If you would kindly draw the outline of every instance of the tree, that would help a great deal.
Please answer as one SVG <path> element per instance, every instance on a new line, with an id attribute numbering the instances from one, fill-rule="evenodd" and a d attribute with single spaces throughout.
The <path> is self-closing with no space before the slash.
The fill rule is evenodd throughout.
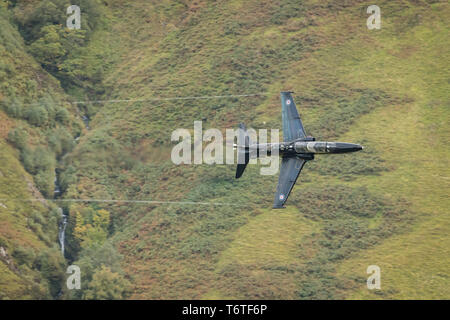
<path id="1" fill-rule="evenodd" d="M 39 269 L 47 281 L 48 281 L 51 294 L 54 298 L 60 291 L 65 277 L 65 261 L 61 254 L 60 249 L 56 247 L 44 249 L 37 258 L 35 263 L 35 267 Z"/>
<path id="2" fill-rule="evenodd" d="M 72 185 L 76 184 L 77 181 L 76 170 L 72 165 L 70 165 L 62 171 L 60 171 L 59 179 L 60 187 L 64 194 L 67 190 L 67 195 L 68 197 L 73 194 L 71 192 L 69 195 L 69 187 Z M 76 197 L 76 195 L 73 196 Z"/>
<path id="3" fill-rule="evenodd" d="M 69 112 L 64 108 L 59 108 L 56 113 L 55 120 L 63 124 L 67 124 L 68 121 L 70 116 Z"/>
<path id="4" fill-rule="evenodd" d="M 22 128 L 15 128 L 9 132 L 8 135 L 8 141 L 14 145 L 17 149 L 22 150 L 26 147 L 26 145 L 28 137 L 27 132 Z"/>
<path id="5" fill-rule="evenodd" d="M 16 118 L 21 118 L 24 112 L 23 108 L 24 109 L 22 101 L 14 97 L 12 98 L 6 98 L 1 101 L 0 105 L 5 111 L 9 116 Z"/>
<path id="6" fill-rule="evenodd" d="M 75 212 L 76 220 L 74 231 L 74 235 L 75 239 L 79 241 L 81 244 L 85 238 L 87 233 L 88 227 L 85 223 L 83 217 L 79 211 Z"/>
<path id="7" fill-rule="evenodd" d="M 25 111 L 25 117 L 28 121 L 31 124 L 39 127 L 44 125 L 47 123 L 48 119 L 48 113 L 46 109 L 42 106 L 32 106 L 32 107 Z"/>
<path id="8" fill-rule="evenodd" d="M 39 62 L 50 71 L 58 72 L 58 67 L 62 62 L 64 57 L 67 53 L 66 49 L 61 38 L 60 33 L 61 25 L 50 25 L 42 27 L 41 32 L 43 36 L 31 44 L 30 48 L 30 52 L 36 59 Z"/>
<path id="9" fill-rule="evenodd" d="M 122 275 L 123 273 L 120 263 L 122 257 L 110 241 L 106 241 L 104 244 L 91 246 L 82 250 L 80 258 L 73 263 L 78 266 L 79 266 L 82 271 L 83 283 L 89 284 L 93 279 L 94 274 L 100 270 L 104 266 L 108 266 L 111 272 Z M 72 290 L 69 294 L 71 299 L 82 299 L 86 290 L 88 289 L 88 285 L 82 285 L 81 290 Z"/>
<path id="10" fill-rule="evenodd" d="M 71 151 L 75 144 L 73 138 L 67 130 L 67 129 L 61 127 L 54 130 L 48 134 L 48 143 L 50 147 L 58 157 L 59 157 Z"/>
<path id="11" fill-rule="evenodd" d="M 36 186 L 43 195 L 45 197 L 49 197 L 53 195 L 54 187 L 54 176 L 53 172 L 49 171 L 39 171 L 34 177 L 34 179 Z"/>
<path id="12" fill-rule="evenodd" d="M 110 220 L 110 213 L 103 209 L 96 211 L 91 208 L 85 208 L 82 212 L 76 211 L 76 223 L 74 229 L 74 236 L 79 242 L 82 248 L 86 248 L 98 244 L 102 244 L 107 240 L 108 231 Z"/>
<path id="13" fill-rule="evenodd" d="M 126 279 L 120 274 L 111 271 L 111 269 L 103 265 L 100 270 L 94 273 L 92 280 L 89 282 L 88 287 L 85 291 L 83 297 L 85 299 L 108 300 L 113 300 L 122 299 L 129 295 L 130 282 Z"/>

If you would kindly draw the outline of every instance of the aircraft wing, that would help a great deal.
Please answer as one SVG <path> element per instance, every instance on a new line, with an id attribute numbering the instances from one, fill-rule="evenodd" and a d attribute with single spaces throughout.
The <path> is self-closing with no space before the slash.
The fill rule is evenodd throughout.
<path id="1" fill-rule="evenodd" d="M 282 113 L 283 133 L 283 140 L 287 142 L 300 138 L 304 138 L 306 135 L 305 131 L 298 112 L 294 101 L 291 92 L 281 92 Z"/>
<path id="2" fill-rule="evenodd" d="M 283 208 L 284 204 L 288 198 L 291 191 L 306 161 L 302 159 L 295 157 L 284 157 L 282 159 L 279 177 L 278 185 L 276 190 L 273 208 Z"/>

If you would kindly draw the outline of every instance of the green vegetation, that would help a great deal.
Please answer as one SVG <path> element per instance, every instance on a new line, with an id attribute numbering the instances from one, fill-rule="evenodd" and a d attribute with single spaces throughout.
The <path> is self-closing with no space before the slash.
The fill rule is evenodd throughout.
<path id="1" fill-rule="evenodd" d="M 126 278 L 120 264 L 122 257 L 112 245 L 110 242 L 104 242 L 86 246 L 82 252 L 79 259 L 73 263 L 79 266 L 83 273 L 82 286 L 80 290 L 65 291 L 65 297 L 71 299 L 122 299 L 129 296 L 131 288 L 131 284 Z"/>
<path id="2" fill-rule="evenodd" d="M 84 52 L 85 47 L 90 38 L 93 31 L 100 22 L 101 11 L 99 1 L 95 0 L 81 0 L 69 2 L 65 0 L 46 0 L 37 2 L 18 1 L 13 9 L 21 34 L 29 46 L 29 52 L 46 70 L 61 80 L 63 86 L 67 87 L 71 86 L 86 87 L 86 83 L 98 82 L 101 77 L 102 70 L 100 62 L 97 68 L 91 69 L 94 64 L 86 63 L 87 58 Z M 83 17 L 82 30 L 67 30 L 66 25 L 66 10 L 69 5 L 77 5 L 83 8 Z"/>
<path id="3" fill-rule="evenodd" d="M 46 299 L 54 297 L 61 289 L 64 271 L 65 262 L 60 252 L 59 248 L 55 248 L 57 241 L 58 224 L 60 219 L 59 211 L 51 204 L 44 202 L 17 201 L 20 199 L 26 199 L 38 197 L 37 190 L 33 186 L 31 176 L 25 172 L 12 148 L 3 142 L 0 142 L 0 215 L 2 223 L 0 225 L 0 266 L 1 270 L 0 283 L 0 297 L 6 299 Z"/>
<path id="4" fill-rule="evenodd" d="M 122 299 L 127 296 L 127 291 L 130 283 L 118 274 L 112 272 L 108 267 L 102 266 L 100 270 L 95 272 L 93 276 L 92 281 L 88 284 L 88 288 L 84 296 L 85 299 L 106 300 L 113 300 Z"/>
<path id="5" fill-rule="evenodd" d="M 74 236 L 79 242 L 81 247 L 87 247 L 91 246 L 95 244 L 101 244 L 105 242 L 108 234 L 108 229 L 110 222 L 110 215 L 108 211 L 102 209 L 97 211 L 90 208 L 86 208 L 81 212 L 72 209 L 76 215 L 76 223 L 74 229 Z"/>
<path id="6" fill-rule="evenodd" d="M 2 3 L 0 10 L 0 50 L 1 54 L 0 65 L 0 127 L 0 198 L 1 222 L 0 243 L 2 254 L 0 261 L 2 272 L 0 283 L 1 298 L 24 299 L 41 299 L 56 298 L 60 292 L 65 281 L 65 271 L 66 263 L 58 246 L 58 228 L 61 218 L 60 214 L 55 205 L 45 201 L 30 201 L 36 199 L 53 197 L 54 185 L 54 173 L 58 158 L 72 149 L 74 145 L 73 137 L 80 133 L 82 127 L 76 117 L 76 110 L 66 102 L 68 98 L 55 79 L 46 73 L 27 52 L 27 47 L 13 23 L 11 12 L 6 10 Z"/>
<path id="7" fill-rule="evenodd" d="M 62 297 L 75 299 L 166 298 L 332 299 L 389 298 L 448 298 L 450 294 L 447 273 L 449 252 L 448 183 L 448 118 L 448 4 L 443 1 L 382 1 L 382 30 L 367 30 L 367 4 L 356 1 L 209 1 L 85 1 L 73 2 L 82 8 L 82 31 L 65 30 L 65 0 L 0 1 L 0 199 L 33 198 L 52 195 L 55 166 L 64 198 L 124 199 L 230 203 L 234 206 L 124 203 L 63 203 L 63 208 L 69 217 L 66 232 L 66 259 L 83 270 L 82 290 L 69 291 L 62 288 L 64 261 L 55 246 L 59 215 L 52 204 L 0 200 L 0 244 L 8 253 L 0 262 L 0 291 L 5 298 Z M 235 181 L 232 165 L 174 166 L 170 160 L 170 133 L 177 128 L 192 128 L 193 121 L 203 119 L 203 128 L 232 128 L 242 121 L 254 128 L 281 128 L 279 91 L 292 89 L 308 133 L 322 140 L 352 141 L 366 146 L 363 152 L 349 155 L 321 157 L 307 164 L 283 212 L 270 210 L 277 176 L 260 176 L 258 166 L 249 166 L 242 179 Z M 257 93 L 267 94 L 241 99 L 146 101 L 78 105 L 68 104 L 69 100 L 145 99 L 149 98 Z M 382 290 L 369 291 L 366 287 L 366 267 L 374 263 L 382 267 Z M 90 117 L 91 130 L 85 130 L 77 117 L 81 111 Z"/>

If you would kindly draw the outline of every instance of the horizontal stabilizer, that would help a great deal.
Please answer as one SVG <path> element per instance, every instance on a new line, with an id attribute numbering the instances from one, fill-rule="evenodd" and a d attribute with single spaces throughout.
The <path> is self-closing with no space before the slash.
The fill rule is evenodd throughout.
<path id="1" fill-rule="evenodd" d="M 237 148 L 237 159 L 238 163 L 236 171 L 236 179 L 241 177 L 249 161 L 250 155 L 250 139 L 248 135 L 247 130 L 244 124 L 240 123 L 239 126 L 238 147 Z"/>
<path id="2" fill-rule="evenodd" d="M 238 164 L 237 166 L 236 175 L 236 179 L 241 177 L 247 165 L 247 163 L 243 164 Z"/>

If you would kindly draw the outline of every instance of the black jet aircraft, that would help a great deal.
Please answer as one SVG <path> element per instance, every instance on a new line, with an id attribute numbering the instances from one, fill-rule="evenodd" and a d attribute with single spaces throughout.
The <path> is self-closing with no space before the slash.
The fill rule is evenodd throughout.
<path id="1" fill-rule="evenodd" d="M 283 138 L 285 142 L 261 144 L 252 143 L 245 127 L 243 124 L 239 124 L 238 144 L 233 145 L 238 151 L 238 163 L 236 173 L 236 179 L 241 177 L 248 163 L 250 158 L 255 158 L 261 155 L 270 155 L 272 151 L 277 149 L 282 159 L 277 189 L 276 190 L 273 208 L 284 208 L 284 204 L 287 200 L 292 189 L 305 163 L 314 159 L 314 154 L 328 154 L 345 153 L 359 151 L 363 149 L 361 145 L 349 143 L 335 142 L 315 141 L 315 137 L 307 136 L 292 96 L 292 92 L 281 92 L 282 115 L 283 129 Z"/>

